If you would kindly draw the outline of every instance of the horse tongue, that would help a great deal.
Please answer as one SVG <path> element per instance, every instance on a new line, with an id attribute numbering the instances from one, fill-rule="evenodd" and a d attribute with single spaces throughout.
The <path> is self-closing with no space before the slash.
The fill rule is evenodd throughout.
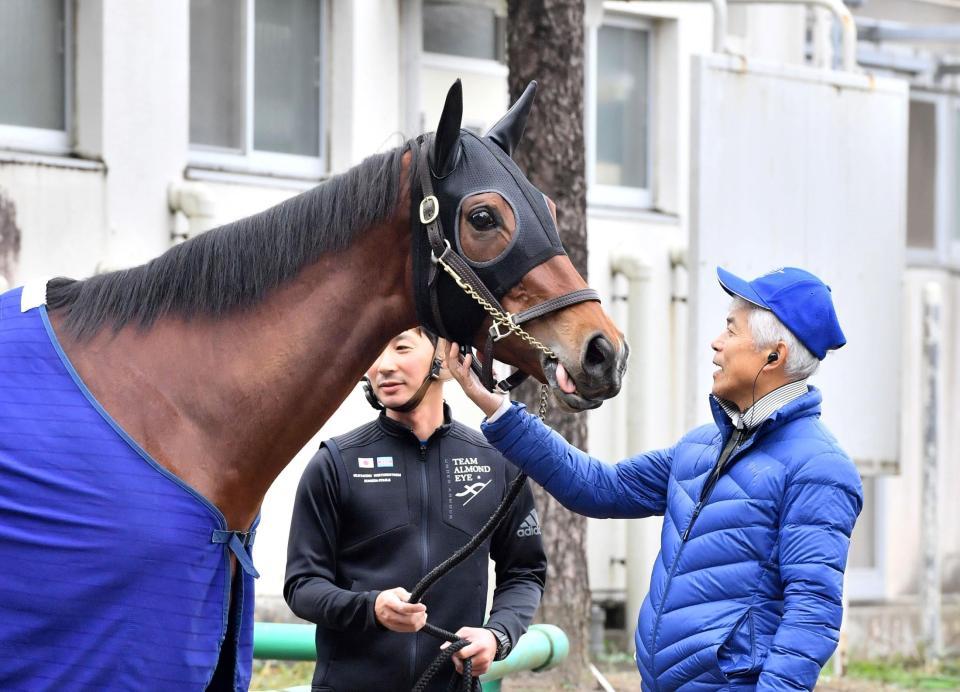
<path id="1" fill-rule="evenodd" d="M 563 365 L 558 363 L 556 370 L 556 375 L 557 383 L 561 390 L 570 395 L 576 391 L 576 386 L 567 373 Z"/>

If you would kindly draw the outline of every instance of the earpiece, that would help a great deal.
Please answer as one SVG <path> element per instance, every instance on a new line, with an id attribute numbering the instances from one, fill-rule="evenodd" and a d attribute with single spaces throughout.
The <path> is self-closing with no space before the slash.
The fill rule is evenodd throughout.
<path id="1" fill-rule="evenodd" d="M 779 360 L 779 356 L 778 352 L 771 352 L 767 357 L 767 364 L 770 364 L 775 362 Z"/>

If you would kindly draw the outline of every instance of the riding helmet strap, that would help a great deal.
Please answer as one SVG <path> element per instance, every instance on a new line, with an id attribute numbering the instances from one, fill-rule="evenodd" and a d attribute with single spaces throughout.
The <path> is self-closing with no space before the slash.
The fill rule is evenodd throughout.
<path id="1" fill-rule="evenodd" d="M 407 402 L 399 406 L 390 408 L 395 411 L 405 413 L 414 410 L 421 402 L 430 386 L 435 378 L 428 374 L 421 384 L 419 388 Z"/>
<path id="2" fill-rule="evenodd" d="M 372 382 L 368 376 L 364 375 L 361 380 L 364 395 L 368 403 L 376 410 L 385 410 L 384 406 L 377 397 L 373 388 Z"/>

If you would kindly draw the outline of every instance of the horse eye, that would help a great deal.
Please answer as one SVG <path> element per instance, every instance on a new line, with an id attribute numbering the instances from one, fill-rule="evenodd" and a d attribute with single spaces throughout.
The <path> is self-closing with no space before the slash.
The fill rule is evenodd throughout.
<path id="1" fill-rule="evenodd" d="M 478 230 L 489 230 L 497 226 L 497 220 L 490 211 L 484 208 L 481 208 L 470 213 L 469 218 L 471 224 Z"/>

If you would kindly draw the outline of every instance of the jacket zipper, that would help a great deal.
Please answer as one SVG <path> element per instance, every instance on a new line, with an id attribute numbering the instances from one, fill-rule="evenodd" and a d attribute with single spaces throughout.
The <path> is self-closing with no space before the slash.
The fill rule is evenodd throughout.
<path id="1" fill-rule="evenodd" d="M 695 507 L 690 520 L 682 536 L 682 542 L 686 542 L 697 519 L 713 491 L 720 477 L 725 469 L 729 467 L 738 451 L 745 434 L 743 430 L 736 430 L 737 437 L 734 443 L 733 448 L 724 463 L 722 467 L 715 467 L 711 472 L 701 492 L 699 500 Z"/>
<path id="2" fill-rule="evenodd" d="M 420 486 L 420 496 L 421 514 L 420 518 L 421 560 L 421 574 L 426 575 L 428 566 L 428 538 L 427 534 L 428 490 L 427 465 L 426 461 L 427 449 L 427 443 L 420 442 L 419 446 Z M 414 637 L 413 661 L 411 671 L 415 683 L 416 677 L 416 671 L 421 633 L 417 632 Z"/>
<path id="3" fill-rule="evenodd" d="M 705 485 L 700 498 L 695 508 L 687 527 L 682 535 L 681 542 L 673 561 L 659 606 L 657 610 L 651 646 L 650 661 L 651 671 L 654 677 L 653 684 L 655 690 L 660 690 L 655 666 L 656 646 L 656 641 L 661 621 L 663 608 L 667 600 L 670 588 L 684 547 L 694 524 L 724 468 L 727 468 L 738 451 L 744 451 L 737 449 L 743 440 L 743 431 L 737 430 L 738 437 L 724 467 L 720 469 L 713 469 L 707 481 L 709 488 Z"/>
<path id="4" fill-rule="evenodd" d="M 656 645 L 656 641 L 661 621 L 662 611 L 667 599 L 672 582 L 682 551 L 685 546 L 685 542 L 681 542 L 673 562 L 671 568 L 661 601 L 657 611 L 650 650 L 650 664 L 653 675 L 653 685 L 655 691 L 660 689 L 657 672 L 655 667 Z"/>

